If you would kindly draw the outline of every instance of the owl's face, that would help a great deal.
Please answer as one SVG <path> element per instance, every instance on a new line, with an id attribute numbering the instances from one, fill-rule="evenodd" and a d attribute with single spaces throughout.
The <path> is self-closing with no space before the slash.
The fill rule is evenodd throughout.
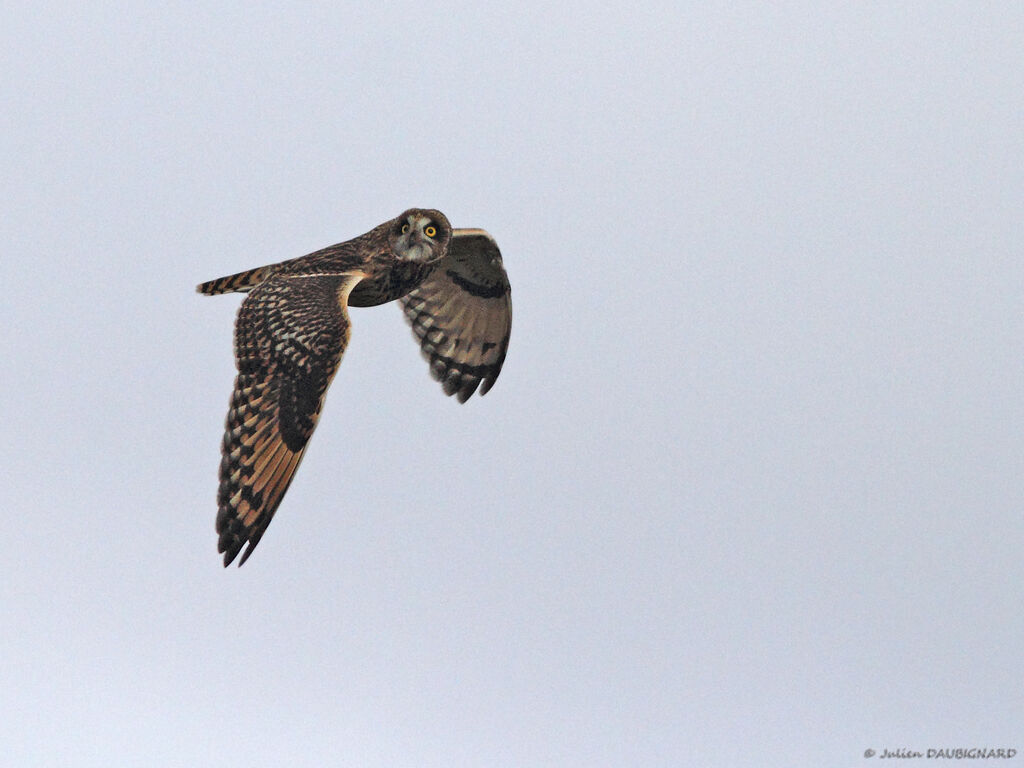
<path id="1" fill-rule="evenodd" d="M 395 219 L 388 239 L 395 254 L 402 260 L 421 262 L 435 261 L 445 256 L 451 235 L 451 227 L 446 217 L 440 211 L 429 209 L 410 209 Z"/>

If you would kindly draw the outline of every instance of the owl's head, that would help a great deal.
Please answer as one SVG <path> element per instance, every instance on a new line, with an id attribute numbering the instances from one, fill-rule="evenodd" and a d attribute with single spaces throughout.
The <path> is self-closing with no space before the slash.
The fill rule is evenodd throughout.
<path id="1" fill-rule="evenodd" d="M 393 220 L 388 239 L 395 254 L 402 260 L 421 262 L 435 261 L 446 255 L 452 230 L 449 221 L 442 212 L 432 209 L 419 209 L 413 208 L 406 211 Z"/>

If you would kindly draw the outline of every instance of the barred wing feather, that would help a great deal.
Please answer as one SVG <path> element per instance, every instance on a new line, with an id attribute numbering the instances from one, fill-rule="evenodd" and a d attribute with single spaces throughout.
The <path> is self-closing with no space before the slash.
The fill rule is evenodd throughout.
<path id="1" fill-rule="evenodd" d="M 478 388 L 481 395 L 489 391 L 498 377 L 507 352 L 511 326 L 510 287 L 497 244 L 486 231 L 478 229 L 455 229 L 447 255 L 424 282 L 400 300 L 404 311 L 434 378 L 440 381 L 446 395 L 456 395 L 459 402 L 465 402 Z"/>
<path id="2" fill-rule="evenodd" d="M 235 349 L 238 372 L 228 414 L 222 448 L 216 527 L 219 535 L 218 550 L 224 554 L 225 567 L 241 552 L 240 564 L 245 562 L 259 542 L 291 482 L 319 418 L 329 384 L 336 371 L 350 335 L 346 306 L 349 290 L 362 277 L 361 273 L 288 277 L 275 276 L 253 288 L 242 304 L 236 325 Z"/>

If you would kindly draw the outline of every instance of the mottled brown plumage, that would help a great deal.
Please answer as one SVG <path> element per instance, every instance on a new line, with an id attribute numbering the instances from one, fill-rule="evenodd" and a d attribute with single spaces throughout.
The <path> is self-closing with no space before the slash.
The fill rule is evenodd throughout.
<path id="1" fill-rule="evenodd" d="M 436 210 L 412 209 L 359 237 L 304 256 L 202 283 L 196 290 L 207 295 L 247 291 L 235 325 L 235 357 L 238 370 L 223 439 L 216 527 L 226 566 L 241 552 L 240 565 L 250 556 L 273 517 L 302 458 L 350 335 L 347 306 L 371 306 L 400 298 L 434 376 L 442 382 L 445 392 L 465 401 L 479 386 L 482 395 L 494 384 L 507 351 L 511 317 L 508 283 L 495 242 L 483 230 L 452 230 L 445 216 Z"/>

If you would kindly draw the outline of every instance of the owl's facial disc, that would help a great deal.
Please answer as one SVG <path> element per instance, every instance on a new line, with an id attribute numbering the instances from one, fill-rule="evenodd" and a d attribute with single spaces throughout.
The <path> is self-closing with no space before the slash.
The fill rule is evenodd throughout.
<path id="1" fill-rule="evenodd" d="M 429 216 L 414 213 L 406 216 L 404 221 L 400 222 L 400 233 L 395 243 L 395 253 L 404 260 L 415 261 L 430 261 L 437 257 L 437 252 L 440 247 L 440 242 L 434 239 L 439 236 L 440 228 Z"/>

